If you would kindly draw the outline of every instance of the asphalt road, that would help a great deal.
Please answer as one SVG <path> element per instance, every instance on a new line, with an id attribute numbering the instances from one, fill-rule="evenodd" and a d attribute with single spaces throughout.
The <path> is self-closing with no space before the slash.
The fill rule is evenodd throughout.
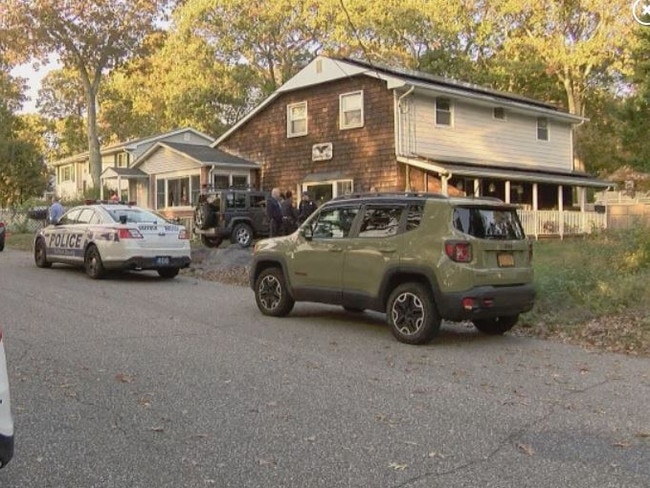
<path id="1" fill-rule="evenodd" d="M 95 282 L 72 268 L 37 269 L 27 252 L 8 250 L 0 254 L 0 321 L 4 328 L 17 433 L 15 458 L 0 474 L 0 487 L 473 487 L 650 487 L 650 359 L 587 352 L 575 347 L 526 338 L 481 336 L 468 326 L 446 324 L 436 342 L 422 348 L 396 343 L 379 314 L 349 315 L 340 308 L 301 303 L 287 319 L 265 318 L 258 313 L 251 290 L 183 277 L 165 282 L 152 273 L 130 274 Z"/>

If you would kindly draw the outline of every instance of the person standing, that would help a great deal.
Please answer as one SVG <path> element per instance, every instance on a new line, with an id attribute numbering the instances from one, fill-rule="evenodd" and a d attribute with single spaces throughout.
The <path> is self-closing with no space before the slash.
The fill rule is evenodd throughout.
<path id="1" fill-rule="evenodd" d="M 301 224 L 317 209 L 315 202 L 311 198 L 309 192 L 303 191 L 301 201 L 298 208 L 298 223 Z"/>
<path id="2" fill-rule="evenodd" d="M 113 203 L 115 203 L 119 202 L 120 199 L 117 191 L 115 190 L 110 190 L 110 194 L 109 201 Z"/>
<path id="3" fill-rule="evenodd" d="M 269 237 L 275 237 L 281 235 L 282 219 L 283 214 L 280 203 L 280 197 L 281 193 L 279 188 L 273 188 L 270 198 L 268 198 L 266 208 L 266 214 L 269 221 L 270 230 Z"/>
<path id="4" fill-rule="evenodd" d="M 60 202 L 60 198 L 55 194 L 52 198 L 52 203 L 48 211 L 48 220 L 50 224 L 56 224 L 64 213 L 64 209 Z"/>
<path id="5" fill-rule="evenodd" d="M 283 220 L 282 221 L 282 235 L 290 235 L 296 230 L 297 226 L 298 213 L 294 205 L 292 192 L 288 189 L 285 194 L 285 198 L 282 202 L 281 205 Z"/>

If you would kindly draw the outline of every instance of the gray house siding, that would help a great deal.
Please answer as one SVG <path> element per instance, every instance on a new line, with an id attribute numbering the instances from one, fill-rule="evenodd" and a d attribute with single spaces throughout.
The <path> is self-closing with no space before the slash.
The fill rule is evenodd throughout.
<path id="1" fill-rule="evenodd" d="M 549 140 L 545 141 L 537 140 L 537 118 L 533 115 L 524 115 L 505 109 L 506 120 L 498 120 L 493 118 L 493 107 L 472 104 L 459 100 L 452 100 L 452 125 L 440 127 L 435 125 L 435 98 L 419 97 L 410 99 L 408 105 L 404 104 L 399 117 L 399 138 L 403 155 L 420 156 L 443 161 L 453 161 L 496 166 L 518 167 L 523 169 L 571 171 L 572 167 L 572 154 L 571 125 L 553 120 L 548 120 Z"/>
<path id="2" fill-rule="evenodd" d="M 184 172 L 191 171 L 198 172 L 200 167 L 199 164 L 169 149 L 163 147 L 158 149 L 139 166 L 139 169 L 148 174 L 153 175 L 157 175 L 174 172 Z"/>

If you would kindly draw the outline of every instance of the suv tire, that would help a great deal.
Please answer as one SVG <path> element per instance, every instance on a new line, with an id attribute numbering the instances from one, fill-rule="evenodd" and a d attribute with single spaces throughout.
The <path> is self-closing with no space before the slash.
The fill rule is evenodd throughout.
<path id="1" fill-rule="evenodd" d="M 215 209 L 209 203 L 205 202 L 198 207 L 195 212 L 194 219 L 196 227 L 202 230 L 205 230 L 215 226 L 217 222 Z"/>
<path id="2" fill-rule="evenodd" d="M 242 248 L 246 248 L 250 246 L 253 240 L 253 230 L 248 224 L 244 223 L 239 223 L 234 226 L 232 234 L 231 241 L 238 244 Z"/>
<path id="3" fill-rule="evenodd" d="M 269 316 L 282 317 L 290 313 L 295 303 L 294 299 L 289 294 L 284 275 L 281 269 L 276 267 L 272 267 L 264 270 L 259 274 L 255 282 L 255 296 L 257 305 L 262 314 Z"/>
<path id="4" fill-rule="evenodd" d="M 501 335 L 513 328 L 517 322 L 519 317 L 518 315 L 500 316 L 488 319 L 476 319 L 472 321 L 476 328 L 483 333 L 490 335 Z"/>
<path id="5" fill-rule="evenodd" d="M 387 303 L 386 312 L 387 321 L 391 328 L 393 334 L 398 341 L 410 344 L 424 344 L 430 342 L 440 329 L 441 320 L 437 311 L 431 294 L 423 284 L 411 282 L 397 286 L 390 295 Z"/>
<path id="6" fill-rule="evenodd" d="M 220 246 L 222 242 L 222 238 L 218 237 L 209 237 L 203 234 L 201 234 L 201 241 L 203 245 L 209 248 L 216 248 Z"/>

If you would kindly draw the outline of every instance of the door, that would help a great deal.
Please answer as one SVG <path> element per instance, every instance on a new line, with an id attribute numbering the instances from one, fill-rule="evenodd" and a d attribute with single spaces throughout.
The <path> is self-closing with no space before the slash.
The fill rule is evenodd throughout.
<path id="1" fill-rule="evenodd" d="M 315 301 L 322 300 L 337 303 L 341 302 L 341 292 L 344 258 L 349 234 L 359 209 L 358 205 L 348 206 L 328 206 L 320 210 L 316 217 L 310 222 L 311 238 L 300 237 L 301 243 L 296 247 L 289 264 L 290 279 L 298 295 L 308 299 L 313 295 Z"/>

